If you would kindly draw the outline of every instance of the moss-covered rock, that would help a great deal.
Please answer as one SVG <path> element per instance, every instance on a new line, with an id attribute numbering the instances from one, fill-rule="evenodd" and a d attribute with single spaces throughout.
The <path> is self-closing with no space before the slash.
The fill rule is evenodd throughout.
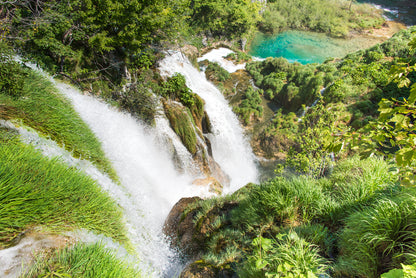
<path id="1" fill-rule="evenodd" d="M 185 107 L 178 103 L 171 101 L 170 102 L 164 101 L 163 104 L 166 115 L 169 121 L 172 128 L 175 132 L 180 138 L 185 147 L 188 149 L 191 154 L 195 154 L 197 150 L 197 137 L 196 137 L 194 124 L 189 113 L 189 110 Z"/>

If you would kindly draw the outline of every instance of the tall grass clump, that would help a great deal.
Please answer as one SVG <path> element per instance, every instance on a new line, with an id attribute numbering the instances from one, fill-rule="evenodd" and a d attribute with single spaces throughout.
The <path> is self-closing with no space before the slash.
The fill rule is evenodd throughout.
<path id="1" fill-rule="evenodd" d="M 45 157 L 31 146 L 20 143 L 16 140 L 0 141 L 0 246 L 7 246 L 10 241 L 20 233 L 35 226 L 40 226 L 55 231 L 68 230 L 76 228 L 83 228 L 97 232 L 113 238 L 118 241 L 128 243 L 121 210 L 114 201 L 106 193 L 102 191 L 99 185 L 89 177 L 77 170 L 64 164 L 57 159 L 49 159 Z"/>
<path id="2" fill-rule="evenodd" d="M 322 188 L 316 180 L 308 177 L 300 176 L 288 178 L 277 177 L 267 182 L 252 188 L 247 198 L 243 199 L 239 205 L 233 212 L 233 221 L 241 224 L 249 231 L 261 226 L 283 225 L 294 225 L 298 223 L 307 223 L 311 221 L 315 215 L 319 215 L 325 205 L 326 199 Z"/>
<path id="3" fill-rule="evenodd" d="M 65 277 L 100 278 L 135 278 L 142 277 L 141 273 L 135 268 L 128 264 L 127 260 L 120 258 L 112 251 L 99 244 L 89 245 L 80 243 L 71 247 L 67 247 L 56 251 L 52 254 L 40 255 L 34 265 L 26 272 L 21 276 L 26 278 L 43 277 Z"/>
<path id="4" fill-rule="evenodd" d="M 16 98 L 6 94 L 0 93 L 0 102 L 3 106 L 0 112 L 0 118 L 17 120 L 41 133 L 44 136 L 49 137 L 67 150 L 73 153 L 75 157 L 89 160 L 101 170 L 107 173 L 114 180 L 118 180 L 117 176 L 109 161 L 102 150 L 100 143 L 93 133 L 72 107 L 71 102 L 59 94 L 51 82 L 33 71 L 29 71 L 27 76 L 24 81 L 23 97 Z"/>
<path id="5" fill-rule="evenodd" d="M 335 167 L 325 183 L 325 191 L 327 195 L 332 201 L 331 205 L 325 208 L 325 212 L 322 217 L 324 221 L 328 221 L 339 224 L 345 217 L 361 208 L 369 205 L 384 197 L 384 196 L 393 194 L 398 188 L 397 183 L 397 175 L 391 170 L 392 166 L 381 158 L 374 157 L 362 160 L 356 156 L 339 162 Z"/>
<path id="6" fill-rule="evenodd" d="M 406 190 L 391 198 L 384 198 L 380 200 L 372 206 L 361 210 L 349 216 L 346 220 L 345 227 L 342 231 L 339 238 L 339 244 L 340 256 L 337 264 L 336 273 L 339 277 L 379 277 L 379 275 L 393 268 L 400 268 L 400 264 L 412 264 L 416 262 L 416 193 L 414 189 Z"/>

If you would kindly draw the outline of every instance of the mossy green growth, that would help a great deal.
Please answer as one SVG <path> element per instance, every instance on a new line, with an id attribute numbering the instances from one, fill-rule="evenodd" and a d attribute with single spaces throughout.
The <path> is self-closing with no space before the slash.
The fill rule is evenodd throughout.
<path id="1" fill-rule="evenodd" d="M 17 98 L 4 94 L 0 93 L 0 119 L 20 121 L 24 124 L 34 129 L 39 132 L 44 136 L 49 137 L 67 150 L 72 152 L 73 156 L 91 161 L 96 167 L 105 172 L 114 180 L 117 181 L 118 177 L 110 162 L 105 156 L 100 143 L 93 133 L 76 112 L 69 101 L 60 95 L 52 83 L 33 71 L 30 71 L 24 82 L 24 96 Z"/>
<path id="2" fill-rule="evenodd" d="M 197 150 L 197 140 L 195 132 L 195 128 L 192 120 L 187 108 L 182 106 L 175 106 L 165 103 L 164 107 L 166 115 L 168 118 L 171 126 L 177 135 L 178 135 L 185 146 L 191 154 L 195 154 Z"/>
<path id="3" fill-rule="evenodd" d="M 79 243 L 74 246 L 61 249 L 56 251 L 52 254 L 44 256 L 39 256 L 34 266 L 33 266 L 20 277 L 32 278 L 37 277 L 62 277 L 109 278 L 135 278 L 142 277 L 141 273 L 136 269 L 127 263 L 127 261 L 119 257 L 111 250 L 106 248 L 100 244 L 87 245 Z"/>
<path id="4" fill-rule="evenodd" d="M 20 233 L 34 226 L 42 226 L 53 231 L 60 231 L 83 228 L 111 237 L 117 241 L 128 244 L 123 218 L 122 211 L 108 194 L 104 192 L 96 182 L 75 168 L 69 167 L 58 159 L 50 159 L 45 157 L 31 145 L 26 145 L 18 141 L 17 136 L 13 139 L 10 134 L 1 138 L 0 146 L 0 247 L 6 246 Z"/>

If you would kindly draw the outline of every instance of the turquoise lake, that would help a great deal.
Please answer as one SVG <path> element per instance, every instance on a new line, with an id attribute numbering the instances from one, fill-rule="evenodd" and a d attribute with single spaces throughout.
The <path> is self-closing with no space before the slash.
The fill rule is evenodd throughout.
<path id="1" fill-rule="evenodd" d="M 273 36 L 269 36 L 261 33 L 257 33 L 251 44 L 249 52 L 250 55 L 261 58 L 274 57 L 282 57 L 287 59 L 291 62 L 298 62 L 302 64 L 315 63 L 321 63 L 330 58 L 339 58 L 357 50 L 373 45 L 378 42 L 378 41 L 367 38 L 356 38 L 347 40 L 343 39 L 337 39 L 326 36 L 325 34 L 319 33 L 300 31 L 286 31 Z"/>

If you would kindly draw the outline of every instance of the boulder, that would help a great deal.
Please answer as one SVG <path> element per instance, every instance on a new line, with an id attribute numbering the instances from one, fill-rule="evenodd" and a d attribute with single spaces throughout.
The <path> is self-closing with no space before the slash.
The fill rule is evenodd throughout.
<path id="1" fill-rule="evenodd" d="M 201 198 L 197 197 L 190 197 L 188 198 L 181 198 L 174 206 L 171 210 L 164 224 L 163 230 L 164 234 L 170 238 L 172 245 L 179 248 L 184 255 L 191 256 L 196 255 L 201 248 L 200 244 L 194 240 L 195 224 L 192 222 L 198 210 L 193 210 L 184 215 L 184 213 L 186 208 L 190 205 L 202 200 Z"/>

